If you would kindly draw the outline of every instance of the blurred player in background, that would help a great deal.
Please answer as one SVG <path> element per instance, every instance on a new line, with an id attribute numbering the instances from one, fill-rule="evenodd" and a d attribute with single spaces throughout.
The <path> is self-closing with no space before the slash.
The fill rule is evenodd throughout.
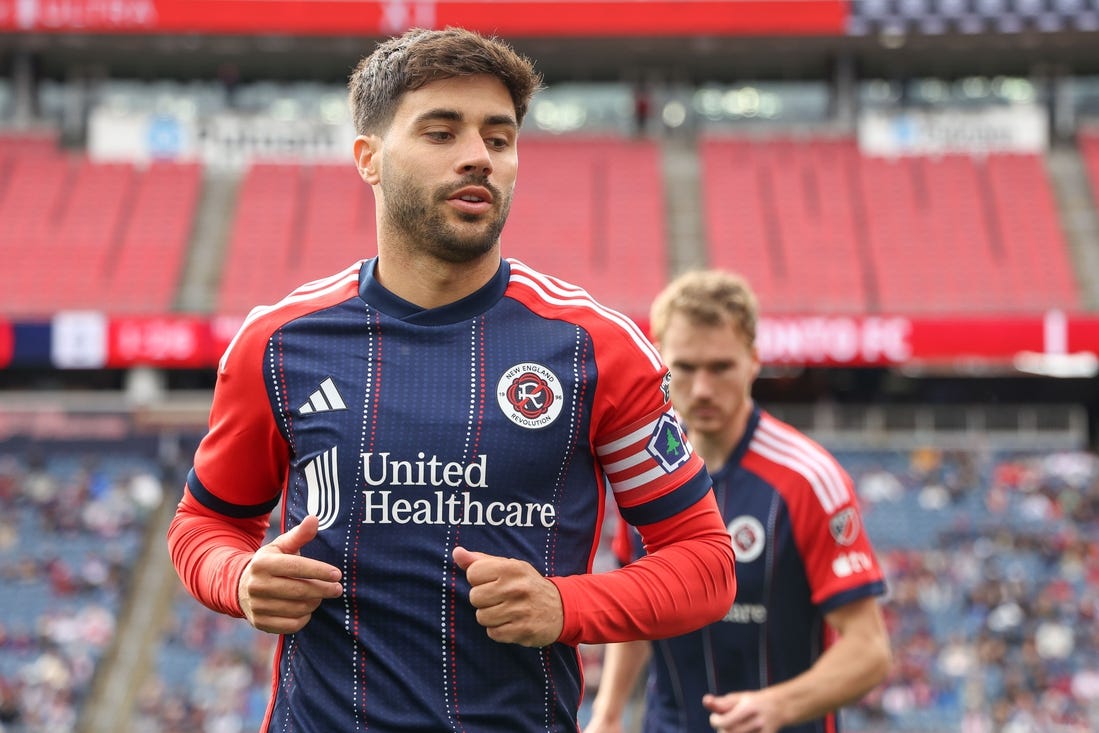
<path id="1" fill-rule="evenodd" d="M 359 173 L 376 196 L 378 253 L 329 278 L 305 285 L 274 306 L 254 309 L 221 360 L 210 422 L 167 537 L 172 559 L 186 587 L 205 605 L 280 635 L 273 692 L 263 730 L 271 732 L 398 731 L 576 731 L 582 683 L 578 645 L 682 634 L 722 617 L 735 595 L 734 557 L 703 463 L 683 437 L 669 400 L 667 368 L 637 326 L 593 301 L 584 291 L 501 257 L 500 238 L 516 182 L 518 129 L 541 79 L 528 60 L 497 40 L 458 29 L 413 31 L 383 43 L 354 70 L 348 86 L 357 135 L 353 151 Z M 650 552 L 637 562 L 607 573 L 591 574 L 608 482 L 621 514 L 639 529 Z M 282 534 L 261 548 L 270 511 L 283 500 Z"/>
<path id="2" fill-rule="evenodd" d="M 862 525 L 851 478 L 830 454 L 810 439 L 756 406 L 750 393 L 761 366 L 756 346 L 757 302 L 748 284 L 735 274 L 712 270 L 687 273 L 674 281 L 654 301 L 651 315 L 652 335 L 671 371 L 671 399 L 714 481 L 714 491 L 729 528 L 737 558 L 737 600 L 724 619 L 692 633 L 650 644 L 646 641 L 608 645 L 587 733 L 616 733 L 623 730 L 624 709 L 648 661 L 649 675 L 642 729 L 647 733 L 700 733 L 714 728 L 725 733 L 772 733 L 779 730 L 803 733 L 832 733 L 838 730 L 837 708 L 860 698 L 887 676 L 891 661 L 890 643 L 876 597 L 885 592 L 883 575 Z M 624 563 L 643 553 L 635 532 L 623 524 L 615 538 L 615 552 Z"/>

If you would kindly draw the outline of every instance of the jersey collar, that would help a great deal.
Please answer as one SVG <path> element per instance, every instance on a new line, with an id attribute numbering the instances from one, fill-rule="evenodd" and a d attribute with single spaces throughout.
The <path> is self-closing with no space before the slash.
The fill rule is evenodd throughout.
<path id="1" fill-rule="evenodd" d="M 421 325 L 446 325 L 460 322 L 482 314 L 503 297 L 510 278 L 510 264 L 503 258 L 497 271 L 490 281 L 477 291 L 455 302 L 436 308 L 426 309 L 404 300 L 382 286 L 374 276 L 377 261 L 376 257 L 365 261 L 359 272 L 359 297 L 369 306 L 396 319 Z"/>

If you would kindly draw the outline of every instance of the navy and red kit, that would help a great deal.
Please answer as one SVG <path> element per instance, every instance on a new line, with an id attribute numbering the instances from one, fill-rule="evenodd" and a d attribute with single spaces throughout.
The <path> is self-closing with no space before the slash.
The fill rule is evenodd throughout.
<path id="1" fill-rule="evenodd" d="M 324 601 L 301 632 L 279 637 L 272 695 L 263 730 L 272 733 L 438 731 L 574 731 L 583 684 L 577 645 L 683 633 L 722 616 L 735 594 L 733 554 L 704 466 L 685 438 L 667 398 L 667 371 L 650 343 L 631 321 L 593 301 L 584 291 L 506 259 L 484 288 L 455 303 L 427 311 L 396 297 L 374 279 L 375 260 L 365 260 L 330 278 L 305 285 L 276 305 L 253 310 L 221 360 L 208 433 L 201 443 L 167 539 L 173 561 L 187 589 L 210 608 L 241 617 L 237 589 L 242 570 L 265 536 L 271 511 L 281 500 L 283 532 L 311 513 L 319 517 L 320 533 L 301 552 L 342 569 L 343 597 Z M 558 642 L 542 649 L 493 642 L 476 620 L 464 574 L 450 558 L 458 544 L 470 550 L 525 560 L 554 582 L 563 597 L 564 629 Z M 609 484 L 620 513 L 641 530 L 649 552 L 644 560 L 611 573 L 591 574 Z"/>
<path id="2" fill-rule="evenodd" d="M 697 733 L 711 730 L 701 699 L 705 693 L 723 694 L 741 690 L 757 690 L 792 678 L 810 668 L 834 638 L 824 618 L 827 613 L 852 601 L 885 593 L 884 576 L 862 524 L 852 479 L 833 456 L 810 438 L 755 406 L 742 438 L 723 467 L 712 475 L 715 496 L 726 520 L 736 555 L 737 599 L 723 619 L 691 633 L 654 643 L 647 689 L 643 733 Z M 836 733 L 839 729 L 838 715 L 833 715 L 782 729 L 784 733 Z M 621 524 L 613 545 L 621 561 L 641 553 L 635 531 Z"/>

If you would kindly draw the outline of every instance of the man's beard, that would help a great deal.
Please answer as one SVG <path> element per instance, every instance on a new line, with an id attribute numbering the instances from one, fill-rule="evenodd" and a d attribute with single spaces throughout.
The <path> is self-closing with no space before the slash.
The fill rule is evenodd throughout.
<path id="1" fill-rule="evenodd" d="M 511 199 L 481 176 L 469 176 L 460 183 L 439 190 L 433 195 L 404 173 L 391 175 L 382 178 L 381 186 L 386 204 L 385 223 L 390 230 L 399 233 L 409 245 L 418 245 L 425 252 L 442 260 L 453 263 L 469 262 L 489 252 L 497 243 L 509 213 Z M 481 224 L 481 228 L 465 233 L 447 221 L 448 208 L 445 202 L 458 190 L 471 185 L 483 187 L 492 193 L 496 217 Z M 461 220 L 472 223 L 492 215 L 491 211 L 486 215 L 480 216 L 456 212 Z"/>

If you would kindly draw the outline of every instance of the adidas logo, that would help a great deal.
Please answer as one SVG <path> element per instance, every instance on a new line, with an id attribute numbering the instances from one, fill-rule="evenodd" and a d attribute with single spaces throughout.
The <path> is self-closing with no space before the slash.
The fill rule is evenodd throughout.
<path id="1" fill-rule="evenodd" d="M 308 401 L 298 408 L 298 413 L 302 415 L 337 410 L 348 409 L 330 376 L 320 383 L 319 387 L 311 395 Z"/>

